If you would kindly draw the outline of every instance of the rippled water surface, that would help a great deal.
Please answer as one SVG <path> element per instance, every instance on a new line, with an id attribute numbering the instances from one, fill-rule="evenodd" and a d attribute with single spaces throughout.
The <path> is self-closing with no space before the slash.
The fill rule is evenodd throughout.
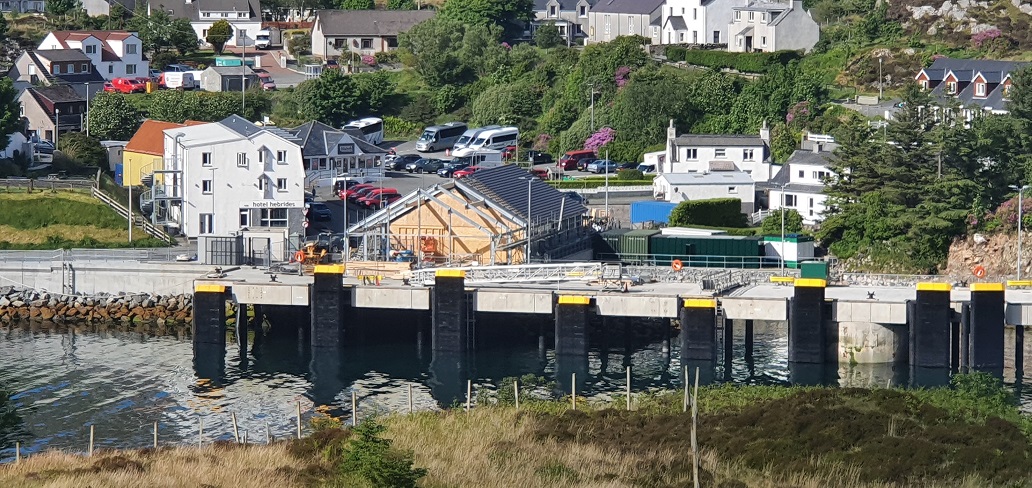
<path id="1" fill-rule="evenodd" d="M 683 376 L 676 336 L 665 346 L 662 337 L 642 337 L 625 341 L 625 334 L 595 334 L 587 361 L 554 357 L 549 321 L 481 322 L 478 328 L 493 324 L 507 333 L 478 336 L 479 348 L 470 360 L 432 355 L 429 332 L 419 335 L 415 320 L 391 317 L 380 320 L 367 318 L 349 334 L 345 349 L 329 351 L 307 347 L 311 339 L 289 326 L 256 341 L 252 331 L 246 350 L 230 332 L 226 351 L 205 351 L 195 358 L 191 341 L 184 334 L 154 335 L 110 329 L 34 329 L 16 326 L 0 330 L 0 388 L 9 391 L 18 420 L 14 426 L 0 424 L 0 444 L 18 438 L 25 454 L 51 448 L 85 451 L 88 444 L 89 426 L 94 425 L 97 447 L 146 447 L 153 442 L 153 423 L 158 422 L 161 443 L 192 443 L 233 438 L 231 414 L 235 414 L 241 431 L 252 441 L 265 442 L 267 430 L 274 436 L 295 435 L 298 403 L 304 420 L 318 411 L 349 417 L 352 391 L 357 394 L 360 416 L 380 411 L 407 411 L 409 384 L 415 409 L 429 409 L 465 401 L 467 376 L 473 379 L 474 398 L 488 396 L 501 378 L 532 373 L 553 379 L 563 391 L 570 391 L 572 374 L 576 373 L 578 393 L 603 400 L 624 392 L 626 366 L 632 366 L 632 387 L 635 391 L 681 386 Z M 906 383 L 905 366 L 833 366 L 812 371 L 788 371 L 787 340 L 784 327 L 757 327 L 753 361 L 745 361 L 741 336 L 735 342 L 732 366 L 702 367 L 702 381 L 733 381 L 742 383 L 787 384 L 790 379 L 867 386 Z M 0 450 L 0 461 L 13 459 L 13 449 Z M 1032 405 L 1032 394 L 1019 390 L 1026 408 Z"/>

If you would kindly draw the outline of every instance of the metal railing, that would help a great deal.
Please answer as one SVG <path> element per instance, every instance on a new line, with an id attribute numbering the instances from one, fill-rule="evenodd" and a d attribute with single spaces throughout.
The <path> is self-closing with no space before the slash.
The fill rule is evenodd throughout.
<path id="1" fill-rule="evenodd" d="M 780 259 L 776 257 L 752 256 L 719 256 L 697 255 L 688 256 L 663 254 L 600 253 L 597 258 L 604 261 L 619 261 L 628 265 L 673 267 L 674 261 L 680 261 L 682 268 L 718 268 L 741 269 L 753 269 L 779 267 L 781 263 Z"/>
<path id="2" fill-rule="evenodd" d="M 0 188 L 13 189 L 48 190 L 87 190 L 94 187 L 96 183 L 93 179 L 85 178 L 49 179 L 40 178 L 38 179 L 22 178 L 2 178 L 0 181 Z"/>
<path id="3" fill-rule="evenodd" d="M 126 207 L 95 187 L 91 189 L 93 196 L 106 204 L 122 217 L 128 219 L 129 217 L 129 212 Z M 175 240 L 166 233 L 146 220 L 142 219 L 133 223 L 140 226 L 149 235 L 165 242 L 171 245 L 175 244 Z"/>
<path id="4" fill-rule="evenodd" d="M 863 286 L 896 287 L 914 287 L 917 283 L 924 282 L 957 283 L 964 281 L 948 275 L 913 275 L 889 274 L 845 273 L 836 273 L 831 281 L 837 284 Z"/>
<path id="5" fill-rule="evenodd" d="M 448 269 L 457 269 L 465 271 L 465 281 L 469 284 L 484 284 L 575 281 L 595 281 L 601 278 L 602 263 L 596 262 L 584 263 L 539 264 L 504 266 L 476 266 Z M 434 283 L 437 269 L 431 268 L 425 268 L 413 271 L 412 278 L 414 283 L 430 285 Z"/>
<path id="6" fill-rule="evenodd" d="M 190 256 L 196 253 L 192 248 L 135 248 L 113 249 L 19 250 L 0 250 L 0 263 L 21 262 L 53 262 L 57 261 L 68 262 L 113 261 L 159 262 L 166 261 L 177 261 L 179 256 L 183 254 Z"/>

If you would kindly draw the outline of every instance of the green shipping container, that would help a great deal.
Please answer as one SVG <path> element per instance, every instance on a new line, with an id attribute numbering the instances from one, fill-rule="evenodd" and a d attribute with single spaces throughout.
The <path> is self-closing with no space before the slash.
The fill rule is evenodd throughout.
<path id="1" fill-rule="evenodd" d="M 609 229 L 597 235 L 595 240 L 594 253 L 596 260 L 617 261 L 620 247 L 620 237 L 631 231 L 628 229 Z"/>
<path id="2" fill-rule="evenodd" d="M 763 250 L 761 237 L 717 236 L 709 237 L 656 235 L 652 237 L 652 251 L 657 265 L 664 266 L 670 265 L 673 259 L 680 259 L 685 266 L 706 267 L 759 268 Z"/>
<path id="3" fill-rule="evenodd" d="M 826 262 L 818 261 L 812 261 L 810 262 L 806 262 L 800 263 L 800 277 L 803 278 L 828 280 L 828 267 Z"/>
<path id="4" fill-rule="evenodd" d="M 620 237 L 619 246 L 619 251 L 624 262 L 641 262 L 647 259 L 647 255 L 651 254 L 651 237 L 660 233 L 659 230 L 638 229 L 628 232 Z"/>

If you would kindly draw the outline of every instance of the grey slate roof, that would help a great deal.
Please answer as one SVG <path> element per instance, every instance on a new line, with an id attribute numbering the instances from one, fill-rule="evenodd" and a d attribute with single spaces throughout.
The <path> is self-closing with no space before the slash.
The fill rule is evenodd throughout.
<path id="1" fill-rule="evenodd" d="M 788 3 L 773 2 L 764 0 L 751 0 L 747 5 L 733 7 L 733 10 L 778 12 L 792 8 L 792 4 Z"/>
<path id="2" fill-rule="evenodd" d="M 578 0 L 556 0 L 559 5 L 561 11 L 575 11 L 579 2 Z M 551 0 L 535 0 L 534 11 L 546 11 L 547 7 Z M 595 0 L 590 0 L 586 3 L 590 5 L 595 4 Z"/>
<path id="3" fill-rule="evenodd" d="M 668 17 L 668 21 L 670 24 L 672 29 L 679 30 L 686 30 L 687 28 L 686 22 L 685 22 L 683 17 L 679 16 Z"/>
<path id="4" fill-rule="evenodd" d="M 975 72 L 984 71 L 1000 71 L 1004 77 L 1011 72 L 1019 69 L 1029 63 L 1023 62 L 991 60 L 965 59 L 944 58 L 937 58 L 929 67 L 924 70 L 934 81 L 936 79 L 941 80 L 950 70 L 961 71 L 967 70 Z M 938 78 L 932 77 L 933 74 L 939 74 Z"/>
<path id="5" fill-rule="evenodd" d="M 930 67 L 922 70 L 928 77 L 932 95 L 942 98 L 956 98 L 963 106 L 974 105 L 984 108 L 991 108 L 995 110 L 1005 110 L 1006 102 L 1003 97 L 1002 81 L 1011 73 L 1028 64 L 1023 62 L 988 60 L 976 60 L 945 58 L 939 58 L 934 61 Z M 975 84 L 971 82 L 980 72 L 987 82 L 985 97 L 975 97 Z M 946 94 L 947 85 L 941 81 L 951 73 L 958 78 L 958 94 Z"/>
<path id="6" fill-rule="evenodd" d="M 256 75 L 252 68 L 245 66 L 210 66 L 204 71 L 210 70 L 222 76 L 239 76 L 243 75 L 248 77 Z"/>
<path id="7" fill-rule="evenodd" d="M 528 184 L 526 178 L 530 178 L 530 221 L 558 220 L 561 209 L 565 218 L 581 215 L 588 210 L 582 205 L 571 199 L 567 199 L 565 193 L 557 190 L 525 170 L 515 165 L 504 165 L 499 167 L 479 171 L 465 178 L 456 181 L 457 186 L 467 186 L 505 208 L 522 219 L 527 219 L 528 193 Z M 565 206 L 562 201 L 566 199 Z"/>
<path id="8" fill-rule="evenodd" d="M 40 100 L 45 99 L 54 103 L 62 103 L 85 102 L 85 99 L 77 93 L 74 89 L 67 85 L 56 85 L 52 86 L 36 86 L 27 88 L 35 99 Z"/>
<path id="9" fill-rule="evenodd" d="M 234 114 L 218 122 L 218 123 L 235 132 L 245 137 L 249 137 L 254 134 L 264 129 L 256 125 L 241 116 Z"/>
<path id="10" fill-rule="evenodd" d="M 298 140 L 302 148 L 302 156 L 308 158 L 326 157 L 329 153 L 329 144 L 336 144 L 344 134 L 349 135 L 360 150 L 367 154 L 387 154 L 385 150 L 364 140 L 360 131 L 344 130 L 339 130 L 321 122 L 313 121 L 289 130 Z"/>
<path id="11" fill-rule="evenodd" d="M 754 135 L 724 135 L 702 134 L 686 134 L 676 137 L 675 142 L 676 146 L 700 146 L 723 147 L 761 147 L 765 146 L 765 142 L 759 137 Z"/>
<path id="12" fill-rule="evenodd" d="M 825 166 L 829 163 L 833 153 L 829 151 L 814 152 L 811 150 L 795 150 L 789 158 L 786 164 L 795 164 L 811 166 Z"/>
<path id="13" fill-rule="evenodd" d="M 590 12 L 597 13 L 638 14 L 648 15 L 654 12 L 665 4 L 665 0 L 599 0 Z"/>
<path id="14" fill-rule="evenodd" d="M 91 62 L 90 58 L 85 55 L 80 49 L 47 49 L 45 50 L 36 50 L 35 52 L 37 56 L 44 58 L 53 62 Z"/>
<path id="15" fill-rule="evenodd" d="M 336 37 L 345 36 L 396 36 L 402 32 L 406 32 L 414 26 L 435 16 L 436 11 L 428 10 L 319 10 L 316 15 L 315 26 L 321 29 L 324 36 Z"/>
<path id="16" fill-rule="evenodd" d="M 719 171 L 721 172 L 705 173 L 694 172 L 680 173 L 667 173 L 657 176 L 657 178 L 662 178 L 671 185 L 681 186 L 688 185 L 753 185 L 754 181 L 750 175 L 740 171 Z"/>
<path id="17" fill-rule="evenodd" d="M 173 18 L 185 18 L 193 22 L 202 20 L 200 13 L 205 11 L 214 12 L 245 12 L 249 14 L 247 19 L 234 19 L 230 21 L 260 21 L 261 6 L 258 0 L 194 0 L 190 1 L 184 0 L 161 0 L 156 4 L 152 5 L 152 8 L 163 8 Z M 213 17 L 202 19 L 206 21 L 215 21 L 220 19 Z"/>

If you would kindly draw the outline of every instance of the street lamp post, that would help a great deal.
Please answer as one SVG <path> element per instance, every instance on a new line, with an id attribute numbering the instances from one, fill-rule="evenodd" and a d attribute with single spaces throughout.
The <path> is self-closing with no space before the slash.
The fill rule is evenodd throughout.
<path id="1" fill-rule="evenodd" d="M 883 58 L 879 56 L 879 84 L 878 82 L 879 88 L 879 102 L 883 99 L 883 81 L 882 72 Z"/>
<path id="2" fill-rule="evenodd" d="M 1030 185 L 1024 185 L 1020 187 L 1016 186 L 1011 186 L 1010 188 L 1018 191 L 1018 221 L 1017 225 L 1018 229 L 1018 242 L 1017 251 L 1016 274 L 1016 279 L 1021 281 L 1022 267 L 1022 250 L 1023 216 L 1023 191 L 1029 189 Z"/>
<path id="3" fill-rule="evenodd" d="M 531 185 L 533 180 L 535 177 L 529 174 L 528 176 L 519 178 L 526 180 L 528 185 L 527 196 L 528 201 L 527 204 L 526 229 L 526 247 L 524 264 L 530 264 L 531 248 L 531 207 L 532 189 Z"/>
<path id="4" fill-rule="evenodd" d="M 594 96 L 598 93 L 594 89 L 595 84 L 588 84 L 591 89 L 590 98 L 591 99 L 590 106 L 590 128 L 592 133 L 594 133 L 594 124 L 595 120 L 594 113 Z"/>
<path id="5" fill-rule="evenodd" d="M 779 254 L 781 265 L 781 272 L 784 273 L 785 269 L 785 257 L 786 245 L 785 240 L 786 236 L 785 229 L 785 190 L 788 183 L 785 183 L 779 186 L 781 190 L 780 197 L 781 225 L 781 233 L 780 250 Z"/>

